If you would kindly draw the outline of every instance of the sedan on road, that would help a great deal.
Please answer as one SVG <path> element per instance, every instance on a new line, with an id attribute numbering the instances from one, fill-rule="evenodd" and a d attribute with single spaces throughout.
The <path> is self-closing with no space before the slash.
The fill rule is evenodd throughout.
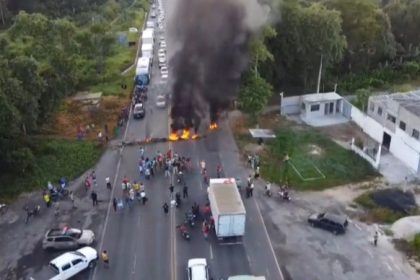
<path id="1" fill-rule="evenodd" d="M 163 75 L 167 74 L 165 75 L 168 75 L 168 68 L 165 66 L 161 67 L 160 71 L 161 69 L 161 74 Z"/>
<path id="2" fill-rule="evenodd" d="M 138 103 L 140 104 L 136 104 L 133 111 L 133 115 L 134 119 L 142 119 L 144 118 L 146 113 L 145 110 L 143 103 Z"/>
<path id="3" fill-rule="evenodd" d="M 166 50 L 167 45 L 166 44 L 166 40 L 165 42 L 164 40 L 160 42 L 160 46 L 161 48 L 165 48 Z"/>
<path id="4" fill-rule="evenodd" d="M 188 264 L 188 269 L 187 267 L 188 273 L 188 280 L 209 280 L 209 275 L 208 271 L 207 262 L 205 258 L 196 258 L 192 259 L 189 259 Z"/>
<path id="5" fill-rule="evenodd" d="M 160 65 L 161 63 L 165 63 L 166 61 L 166 56 L 164 55 L 160 55 L 158 56 L 159 64 Z"/>
<path id="6" fill-rule="evenodd" d="M 42 244 L 43 249 L 47 250 L 52 249 L 60 250 L 67 249 L 73 249 L 77 248 L 81 246 L 85 246 L 93 244 L 95 237 L 93 231 L 85 229 L 84 230 L 80 229 L 73 228 L 67 227 L 62 228 L 64 229 L 54 229 L 48 230 L 44 237 Z"/>
<path id="7" fill-rule="evenodd" d="M 166 97 L 163 95 L 158 95 L 156 99 L 156 107 L 159 108 L 165 108 L 166 106 Z"/>
<path id="8" fill-rule="evenodd" d="M 316 227 L 318 227 L 329 231 L 335 234 L 335 235 L 340 234 L 344 234 L 348 225 L 348 221 L 346 217 L 341 216 L 329 213 L 317 213 L 310 215 L 308 218 L 308 222 L 311 226 Z"/>

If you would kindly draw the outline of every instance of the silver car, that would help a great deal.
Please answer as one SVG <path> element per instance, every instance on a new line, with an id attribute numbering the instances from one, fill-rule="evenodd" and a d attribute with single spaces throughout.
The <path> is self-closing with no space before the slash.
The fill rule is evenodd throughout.
<path id="1" fill-rule="evenodd" d="M 84 229 L 83 230 L 69 227 L 65 227 L 62 229 L 52 229 L 47 232 L 44 237 L 42 244 L 43 249 L 47 250 L 50 249 L 62 250 L 69 249 L 73 249 L 77 248 L 81 246 L 92 245 L 95 240 L 95 236 L 93 231 Z"/>
<path id="2" fill-rule="evenodd" d="M 156 107 L 159 108 L 165 108 L 166 106 L 166 97 L 163 95 L 158 95 L 156 99 Z"/>

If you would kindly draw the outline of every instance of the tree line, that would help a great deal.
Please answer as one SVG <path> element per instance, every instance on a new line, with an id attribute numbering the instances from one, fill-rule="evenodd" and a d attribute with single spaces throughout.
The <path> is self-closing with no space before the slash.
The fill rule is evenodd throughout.
<path id="1" fill-rule="evenodd" d="M 420 27 L 420 0 L 282 0 L 279 5 L 272 8 L 280 15 L 279 19 L 265 29 L 254 41 L 250 48 L 251 57 L 248 71 L 243 76 L 239 99 L 240 107 L 255 118 L 264 107 L 274 91 L 292 95 L 296 95 L 315 92 L 321 60 L 323 65 L 321 91 L 333 90 L 338 84 L 338 92 L 354 94 L 357 90 L 382 87 L 389 83 L 402 82 L 418 78 L 420 74 L 420 37 L 417 32 Z"/>

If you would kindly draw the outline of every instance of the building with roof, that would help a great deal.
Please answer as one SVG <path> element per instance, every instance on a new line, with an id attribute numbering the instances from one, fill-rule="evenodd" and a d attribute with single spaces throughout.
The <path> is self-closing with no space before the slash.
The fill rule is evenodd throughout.
<path id="1" fill-rule="evenodd" d="M 362 127 L 367 133 L 376 135 L 382 146 L 388 150 L 396 157 L 412 169 L 418 174 L 420 174 L 420 90 L 403 93 L 397 93 L 386 95 L 378 95 L 369 97 L 367 115 L 379 123 L 379 127 Z"/>
<path id="2" fill-rule="evenodd" d="M 349 119 L 342 115 L 344 110 L 343 103 L 343 97 L 335 92 L 329 92 L 325 93 L 321 93 L 307 94 L 299 96 L 295 96 L 282 98 L 281 105 L 281 115 L 288 115 L 299 114 L 301 120 L 302 120 L 309 125 L 316 127 L 333 125 L 347 122 Z"/>

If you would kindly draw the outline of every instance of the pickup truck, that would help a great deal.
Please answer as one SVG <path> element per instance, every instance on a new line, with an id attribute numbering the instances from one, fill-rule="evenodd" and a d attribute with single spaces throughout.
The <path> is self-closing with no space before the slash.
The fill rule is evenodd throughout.
<path id="1" fill-rule="evenodd" d="M 84 270 L 88 268 L 92 268 L 95 266 L 98 259 L 98 253 L 94 248 L 86 246 L 76 251 L 67 252 L 50 261 L 49 265 L 51 274 L 49 280 L 66 280 L 70 278 Z"/>

